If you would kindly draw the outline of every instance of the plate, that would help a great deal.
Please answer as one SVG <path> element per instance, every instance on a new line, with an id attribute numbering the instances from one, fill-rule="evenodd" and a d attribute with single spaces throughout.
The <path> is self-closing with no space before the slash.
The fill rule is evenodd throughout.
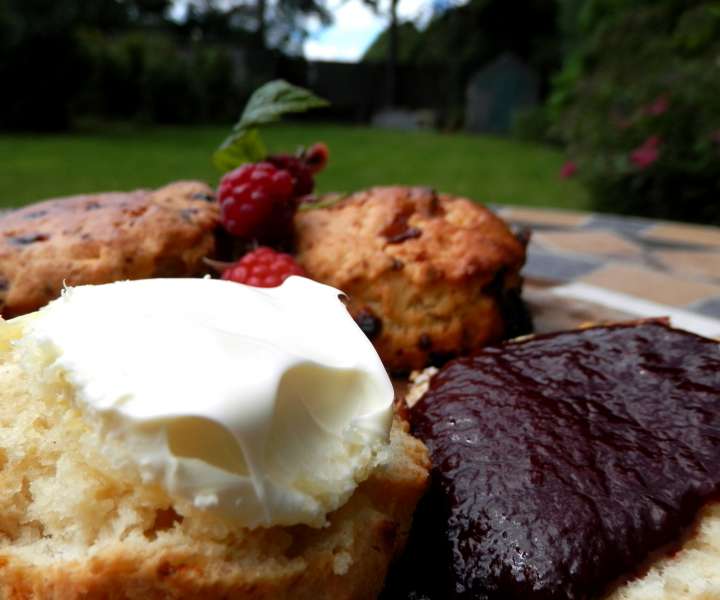
<path id="1" fill-rule="evenodd" d="M 575 328 L 585 324 L 662 317 L 669 318 L 672 326 L 690 331 L 699 335 L 720 340 L 720 320 L 708 317 L 680 309 L 583 283 L 573 283 L 554 286 L 535 283 L 529 283 L 524 286 L 523 296 L 528 304 L 533 318 L 536 333 L 544 333 Z"/>

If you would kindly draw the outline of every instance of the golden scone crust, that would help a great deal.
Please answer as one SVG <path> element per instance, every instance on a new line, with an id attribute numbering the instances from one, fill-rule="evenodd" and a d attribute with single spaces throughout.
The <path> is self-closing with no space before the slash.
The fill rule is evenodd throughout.
<path id="1" fill-rule="evenodd" d="M 510 293 L 519 294 L 521 282 L 519 272 L 525 261 L 525 245 L 509 229 L 505 223 L 486 208 L 468 199 L 439 194 L 428 188 L 380 187 L 357 193 L 330 207 L 298 212 L 296 219 L 298 259 L 310 277 L 343 290 L 349 297 L 349 309 L 361 325 L 370 325 L 370 336 L 385 364 L 392 371 L 400 372 L 425 367 L 432 357 L 465 353 L 504 336 L 507 328 L 502 312 L 502 297 Z"/>
<path id="2" fill-rule="evenodd" d="M 0 314 L 6 318 L 34 311 L 59 295 L 64 282 L 68 285 L 107 283 L 118 280 L 168 276 L 196 275 L 203 271 L 202 258 L 214 251 L 214 233 L 219 217 L 212 190 L 204 183 L 188 181 L 174 183 L 154 191 L 141 190 L 125 193 L 104 193 L 47 200 L 0 216 Z"/>
<path id="3" fill-rule="evenodd" d="M 60 557 L 49 566 L 30 565 L 11 550 L 0 551 L 0 597 L 4 600 L 106 600 L 215 599 L 370 600 L 380 594 L 390 561 L 403 549 L 410 527 L 413 510 L 427 484 L 429 462 L 425 446 L 407 433 L 407 424 L 396 418 L 391 435 L 390 460 L 359 487 L 345 506 L 331 515 L 329 527 L 316 529 L 305 526 L 259 529 L 220 541 L 209 539 L 204 543 L 185 534 L 180 523 L 139 538 L 120 539 L 92 552 L 88 559 L 64 561 Z"/>

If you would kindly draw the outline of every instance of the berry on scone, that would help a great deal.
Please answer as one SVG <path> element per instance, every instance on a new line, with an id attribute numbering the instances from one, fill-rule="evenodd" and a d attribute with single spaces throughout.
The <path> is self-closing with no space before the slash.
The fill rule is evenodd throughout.
<path id="1" fill-rule="evenodd" d="M 329 150 L 326 144 L 322 142 L 318 142 L 311 146 L 304 154 L 304 163 L 313 175 L 323 170 L 326 166 L 329 159 Z"/>
<path id="2" fill-rule="evenodd" d="M 317 143 L 296 155 L 286 154 L 269 155 L 263 162 L 245 164 L 222 176 L 218 191 L 218 198 L 221 209 L 221 223 L 230 234 L 250 241 L 281 248 L 291 248 L 293 244 L 293 219 L 302 198 L 310 195 L 314 189 L 314 175 L 326 166 L 330 154 L 325 143 Z"/>
<path id="3" fill-rule="evenodd" d="M 222 274 L 222 279 L 229 280 L 257 287 L 277 287 L 291 275 L 305 276 L 305 272 L 291 255 L 275 251 L 267 247 L 259 247 L 225 269 Z"/>
<path id="4" fill-rule="evenodd" d="M 310 194 L 314 189 L 314 182 L 313 173 L 305 163 L 302 157 L 286 154 L 270 155 L 267 160 L 278 168 L 288 171 L 292 175 L 293 181 L 293 187 L 295 196 L 300 197 Z"/>
<path id="5" fill-rule="evenodd" d="M 240 237 L 259 237 L 260 232 L 276 229 L 274 219 L 279 221 L 277 229 L 287 224 L 287 212 L 294 213 L 294 184 L 292 175 L 286 170 L 280 169 L 268 162 L 246 164 L 226 174 L 221 180 L 218 193 L 218 197 L 221 209 L 221 221 L 227 232 Z"/>

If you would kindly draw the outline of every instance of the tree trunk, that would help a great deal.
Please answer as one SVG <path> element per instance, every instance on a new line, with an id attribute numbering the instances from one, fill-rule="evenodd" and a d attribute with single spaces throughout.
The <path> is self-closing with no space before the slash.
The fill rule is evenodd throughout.
<path id="1" fill-rule="evenodd" d="M 398 35 L 397 8 L 398 0 L 391 0 L 390 11 L 390 19 L 389 38 L 387 62 L 386 66 L 387 72 L 387 102 L 388 106 L 396 106 L 397 102 L 397 76 L 398 54 Z"/>
<path id="2" fill-rule="evenodd" d="M 258 43 L 260 48 L 265 49 L 266 47 L 266 0 L 257 0 L 256 9 L 256 17 L 258 22 L 257 31 L 256 31 Z"/>

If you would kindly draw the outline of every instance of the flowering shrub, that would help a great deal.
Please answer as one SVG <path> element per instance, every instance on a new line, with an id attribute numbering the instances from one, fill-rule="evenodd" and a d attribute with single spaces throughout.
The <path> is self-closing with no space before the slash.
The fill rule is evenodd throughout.
<path id="1" fill-rule="evenodd" d="M 720 8 L 713 2 L 648 1 L 614 2 L 614 11 L 605 12 L 586 34 L 585 42 L 568 61 L 565 70 L 558 78 L 550 106 L 554 119 L 554 133 L 566 141 L 568 160 L 560 176 L 578 178 L 588 186 L 596 210 L 720 224 Z M 597 0 L 594 5 L 611 4 L 610 0 Z"/>
<path id="2" fill-rule="evenodd" d="M 630 162 L 636 167 L 641 170 L 646 169 L 656 162 L 660 154 L 659 148 L 661 144 L 661 140 L 659 136 L 655 135 L 648 138 L 638 147 L 631 152 L 629 156 Z"/>

